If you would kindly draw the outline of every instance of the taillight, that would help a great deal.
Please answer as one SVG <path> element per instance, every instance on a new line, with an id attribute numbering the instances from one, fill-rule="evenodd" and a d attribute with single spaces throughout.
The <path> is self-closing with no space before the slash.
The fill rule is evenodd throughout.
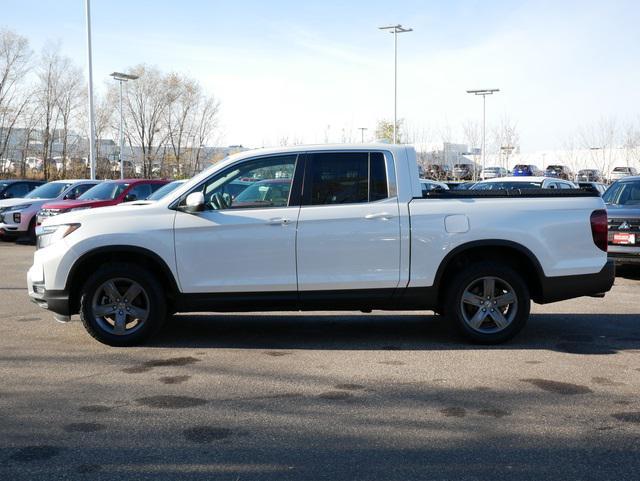
<path id="1" fill-rule="evenodd" d="M 594 244 L 600 249 L 607 253 L 608 241 L 607 211 L 602 209 L 593 211 L 590 217 L 591 228 Z"/>

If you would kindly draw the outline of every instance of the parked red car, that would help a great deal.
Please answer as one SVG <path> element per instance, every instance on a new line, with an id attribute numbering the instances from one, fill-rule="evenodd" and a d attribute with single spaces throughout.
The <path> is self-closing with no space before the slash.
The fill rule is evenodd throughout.
<path id="1" fill-rule="evenodd" d="M 124 202 L 128 202 L 145 199 L 158 189 L 169 182 L 168 180 L 127 179 L 103 182 L 88 190 L 83 194 L 74 200 L 66 200 L 44 204 L 37 217 L 37 224 L 39 224 L 46 218 L 75 210 L 94 208 L 116 205 Z"/>

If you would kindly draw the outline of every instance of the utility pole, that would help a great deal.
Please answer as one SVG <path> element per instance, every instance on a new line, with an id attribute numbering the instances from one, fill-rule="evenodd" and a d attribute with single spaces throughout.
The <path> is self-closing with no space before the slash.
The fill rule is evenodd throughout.
<path id="1" fill-rule="evenodd" d="M 361 143 L 364 143 L 364 132 L 369 129 L 365 127 L 360 127 L 357 129 L 361 131 Z"/>
<path id="2" fill-rule="evenodd" d="M 124 179 L 124 171 L 123 152 L 124 146 L 123 123 L 123 83 L 124 83 L 130 80 L 135 80 L 139 78 L 138 76 L 134 75 L 117 72 L 113 72 L 110 76 L 120 83 L 120 118 L 119 147 L 119 154 L 120 176 L 121 179 Z"/>
<path id="3" fill-rule="evenodd" d="M 94 108 L 93 85 L 92 58 L 91 35 L 90 2 L 90 0 L 85 0 L 86 14 L 87 51 L 88 58 L 88 95 L 89 117 L 89 152 L 90 178 L 95 181 L 96 178 L 95 138 L 95 121 Z"/>
<path id="4" fill-rule="evenodd" d="M 397 37 L 398 33 L 406 33 L 414 30 L 410 28 L 404 28 L 401 24 L 387 26 L 379 27 L 379 29 L 384 30 L 389 30 L 394 36 L 394 112 L 393 135 L 393 143 L 396 144 L 397 142 Z"/>
<path id="5" fill-rule="evenodd" d="M 483 98 L 483 117 L 482 138 L 483 136 L 482 145 L 482 176 L 484 175 L 484 171 L 486 162 L 486 96 L 491 95 L 496 92 L 499 92 L 499 89 L 481 89 L 479 90 L 467 90 L 467 93 L 476 95 L 481 95 Z"/>

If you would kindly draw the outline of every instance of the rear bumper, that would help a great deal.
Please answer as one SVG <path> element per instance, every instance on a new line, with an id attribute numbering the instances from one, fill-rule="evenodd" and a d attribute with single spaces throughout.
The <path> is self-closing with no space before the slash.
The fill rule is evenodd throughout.
<path id="1" fill-rule="evenodd" d="M 615 278 L 615 263 L 610 258 L 600 272 L 592 274 L 554 277 L 544 277 L 542 280 L 542 289 L 541 296 L 534 300 L 541 304 L 565 300 L 583 296 L 597 296 L 605 293 L 609 291 L 613 285 Z"/>
<path id="2" fill-rule="evenodd" d="M 613 261 L 614 261 L 616 265 L 633 264 L 640 264 L 640 247 L 630 246 L 608 245 L 608 258 Z"/>

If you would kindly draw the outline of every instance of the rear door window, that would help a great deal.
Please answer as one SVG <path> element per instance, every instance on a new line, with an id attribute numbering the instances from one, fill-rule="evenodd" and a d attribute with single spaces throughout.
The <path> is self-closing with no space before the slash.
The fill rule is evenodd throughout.
<path id="1" fill-rule="evenodd" d="M 388 198 L 388 190 L 386 170 L 384 155 L 378 152 L 338 152 L 336 153 L 312 153 L 307 155 L 307 175 L 305 181 L 304 196 L 306 205 L 328 205 L 372 202 Z"/>

